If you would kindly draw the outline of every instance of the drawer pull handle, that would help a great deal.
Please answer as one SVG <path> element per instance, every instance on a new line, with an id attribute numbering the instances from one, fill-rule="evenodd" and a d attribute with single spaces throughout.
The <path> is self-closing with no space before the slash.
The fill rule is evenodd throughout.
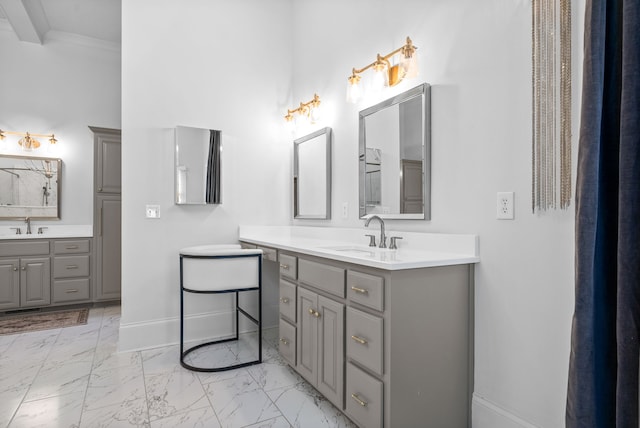
<path id="1" fill-rule="evenodd" d="M 280 268 L 284 270 L 289 270 L 290 268 L 290 266 L 289 265 L 281 264 L 280 263 Z"/>
<path id="2" fill-rule="evenodd" d="M 368 294 L 368 290 L 363 288 L 355 287 L 357 286 L 352 286 L 351 289 L 356 292 L 359 293 L 364 294 Z"/>
<path id="3" fill-rule="evenodd" d="M 77 249 L 80 247 L 77 245 L 68 245 L 70 246 L 66 246 L 67 251 L 68 250 L 73 249 Z"/>
<path id="4" fill-rule="evenodd" d="M 287 339 L 283 338 L 281 338 L 280 341 L 282 343 L 285 345 L 289 345 L 289 341 Z"/>
<path id="5" fill-rule="evenodd" d="M 74 269 L 78 269 L 78 266 L 76 265 L 67 265 L 66 268 L 67 269 L 69 270 Z"/>
<path id="6" fill-rule="evenodd" d="M 367 343 L 367 341 L 366 340 L 354 335 L 352 335 L 351 338 L 352 339 L 357 342 L 361 344 L 362 345 L 366 345 Z"/>
<path id="7" fill-rule="evenodd" d="M 281 298 L 280 301 L 281 302 L 287 304 L 285 303 L 289 303 L 289 299 L 287 298 Z"/>
<path id="8" fill-rule="evenodd" d="M 19 269 L 17 267 L 13 267 L 13 271 L 17 271 Z"/>
<path id="9" fill-rule="evenodd" d="M 314 317 L 318 318 L 320 317 L 320 313 L 311 308 L 310 307 L 308 311 L 309 313 L 309 314 L 314 316 Z"/>
<path id="10" fill-rule="evenodd" d="M 364 407 L 366 407 L 368 403 L 359 398 L 357 394 L 353 393 L 352 392 L 351 396 L 358 404 Z"/>
<path id="11" fill-rule="evenodd" d="M 69 289 L 65 291 L 66 293 L 70 294 L 72 293 L 76 293 L 80 291 L 77 289 Z"/>

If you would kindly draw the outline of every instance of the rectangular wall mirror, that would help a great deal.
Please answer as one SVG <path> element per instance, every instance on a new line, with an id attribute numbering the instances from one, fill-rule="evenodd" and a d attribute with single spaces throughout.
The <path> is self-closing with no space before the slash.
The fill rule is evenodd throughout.
<path id="1" fill-rule="evenodd" d="M 61 159 L 55 158 L 24 156 L 0 155 L 0 219 L 11 220 L 28 218 L 39 219 L 60 219 L 60 198 L 62 163 Z"/>
<path id="2" fill-rule="evenodd" d="M 359 213 L 361 218 L 372 213 L 388 219 L 430 219 L 430 86 L 426 83 L 359 112 Z"/>
<path id="3" fill-rule="evenodd" d="M 331 219 L 331 159 L 332 129 L 327 127 L 295 140 L 294 145 L 294 219 Z"/>
<path id="4" fill-rule="evenodd" d="M 181 205 L 221 204 L 221 131 L 183 126 L 177 126 L 175 132 L 175 203 Z"/>

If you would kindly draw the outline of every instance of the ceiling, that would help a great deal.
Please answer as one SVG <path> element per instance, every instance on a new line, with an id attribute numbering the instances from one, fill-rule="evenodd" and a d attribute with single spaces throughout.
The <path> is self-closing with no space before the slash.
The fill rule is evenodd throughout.
<path id="1" fill-rule="evenodd" d="M 73 36 L 86 39 L 91 39 L 119 46 L 121 42 L 121 0 L 0 0 L 0 23 L 13 30 L 20 41 L 40 44 L 44 44 L 49 37 L 60 36 Z"/>

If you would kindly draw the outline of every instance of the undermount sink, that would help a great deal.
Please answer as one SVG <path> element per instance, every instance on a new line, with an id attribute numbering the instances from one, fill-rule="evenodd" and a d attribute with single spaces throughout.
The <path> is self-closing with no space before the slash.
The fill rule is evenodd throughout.
<path id="1" fill-rule="evenodd" d="M 366 246 L 344 245 L 336 246 L 319 247 L 322 249 L 341 253 L 359 257 L 375 257 L 377 254 L 391 252 L 396 250 L 391 250 L 387 248 L 370 247 Z"/>

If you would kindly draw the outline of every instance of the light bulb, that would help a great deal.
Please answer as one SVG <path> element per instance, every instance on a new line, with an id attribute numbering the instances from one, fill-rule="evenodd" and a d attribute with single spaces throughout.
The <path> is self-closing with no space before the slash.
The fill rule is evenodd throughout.
<path id="1" fill-rule="evenodd" d="M 375 67 L 374 70 L 373 77 L 371 81 L 371 91 L 377 94 L 381 92 L 386 84 L 386 80 L 387 76 L 386 69 L 383 65 L 379 67 Z"/>
<path id="2" fill-rule="evenodd" d="M 404 78 L 413 78 L 417 77 L 419 71 L 418 69 L 417 54 L 414 52 L 411 57 L 403 57 L 401 62 L 401 66 L 404 71 Z"/>
<path id="3" fill-rule="evenodd" d="M 362 90 L 360 82 L 360 76 L 353 74 L 349 79 L 347 90 L 346 101 L 355 104 L 360 100 L 362 96 Z"/>
<path id="4" fill-rule="evenodd" d="M 315 107 L 312 106 L 310 109 L 309 118 L 311 123 L 314 124 L 319 121 L 322 115 L 321 113 L 322 113 L 320 106 L 319 105 Z"/>

